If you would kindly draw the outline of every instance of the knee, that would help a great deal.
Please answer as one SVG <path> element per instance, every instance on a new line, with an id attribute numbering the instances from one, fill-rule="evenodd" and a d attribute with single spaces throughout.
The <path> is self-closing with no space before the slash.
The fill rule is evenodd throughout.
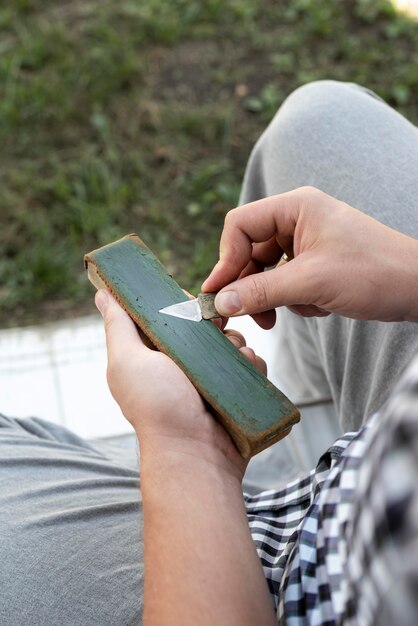
<path id="1" fill-rule="evenodd" d="M 303 185 L 313 185 L 324 189 L 327 169 L 348 158 L 347 154 L 350 150 L 350 142 L 357 131 L 360 109 L 369 107 L 370 92 L 354 84 L 325 80 L 307 84 L 294 91 L 284 102 L 257 144 L 257 152 L 262 155 L 263 173 L 267 194 L 279 193 Z"/>
<path id="2" fill-rule="evenodd" d="M 328 80 L 323 80 L 304 85 L 293 92 L 284 102 L 270 124 L 257 143 L 250 160 L 247 179 L 253 181 L 261 180 L 263 195 L 271 195 L 306 185 L 313 185 L 333 195 L 337 194 L 341 180 L 341 173 L 345 166 L 351 173 L 353 164 L 353 145 L 361 143 L 367 131 L 368 123 L 375 113 L 376 101 L 372 92 L 355 84 Z"/>
<path id="3" fill-rule="evenodd" d="M 347 97 L 348 92 L 356 94 L 367 90 L 356 84 L 328 79 L 324 79 L 304 84 L 293 91 L 285 100 L 281 108 L 295 108 L 297 109 L 312 105 L 316 107 L 327 108 L 329 104 Z"/>
<path id="4" fill-rule="evenodd" d="M 357 85 L 330 80 L 322 80 L 303 85 L 290 94 L 283 103 L 272 122 L 269 129 L 270 136 L 280 135 L 281 141 L 285 138 L 292 142 L 296 140 L 299 146 L 301 139 L 308 141 L 310 137 L 314 136 L 316 140 L 334 135 L 340 126 L 344 126 L 347 121 L 347 116 L 351 117 L 355 115 L 355 100 L 365 95 L 367 91 Z"/>

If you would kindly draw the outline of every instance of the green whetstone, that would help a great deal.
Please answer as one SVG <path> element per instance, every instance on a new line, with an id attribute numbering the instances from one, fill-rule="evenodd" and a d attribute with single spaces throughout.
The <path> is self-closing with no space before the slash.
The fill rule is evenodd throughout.
<path id="1" fill-rule="evenodd" d="M 106 287 L 113 295 L 155 347 L 172 358 L 185 373 L 211 408 L 214 415 L 229 433 L 243 457 L 248 458 L 277 441 L 289 433 L 292 426 L 299 421 L 299 413 L 295 406 L 261 373 L 252 365 L 212 322 L 205 320 L 195 322 L 161 314 L 160 309 L 188 298 L 155 256 L 136 235 L 128 235 L 122 239 L 86 254 L 85 263 L 91 281 L 97 288 Z"/>

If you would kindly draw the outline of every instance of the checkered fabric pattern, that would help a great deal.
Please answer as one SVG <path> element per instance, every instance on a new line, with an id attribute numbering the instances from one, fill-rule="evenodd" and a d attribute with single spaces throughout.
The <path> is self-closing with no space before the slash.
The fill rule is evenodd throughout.
<path id="1" fill-rule="evenodd" d="M 418 358 L 412 365 L 401 383 L 381 411 L 373 416 L 359 432 L 348 434 L 338 440 L 321 458 L 315 470 L 278 491 L 269 491 L 245 498 L 249 525 L 265 574 L 279 623 L 294 626 L 304 624 L 327 626 L 342 624 L 350 626 L 410 626 L 418 624 Z"/>

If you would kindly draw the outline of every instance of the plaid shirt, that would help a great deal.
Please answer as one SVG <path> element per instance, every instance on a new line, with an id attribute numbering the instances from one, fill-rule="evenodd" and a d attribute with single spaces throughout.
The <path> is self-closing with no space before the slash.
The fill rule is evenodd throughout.
<path id="1" fill-rule="evenodd" d="M 268 491 L 245 497 L 249 525 L 266 577 L 279 624 L 294 626 L 304 624 L 327 626 L 342 624 L 351 626 L 380 625 L 412 626 L 418 624 L 418 358 L 412 364 L 398 387 L 381 411 L 373 416 L 359 432 L 344 435 L 322 456 L 315 470 L 278 491 Z"/>

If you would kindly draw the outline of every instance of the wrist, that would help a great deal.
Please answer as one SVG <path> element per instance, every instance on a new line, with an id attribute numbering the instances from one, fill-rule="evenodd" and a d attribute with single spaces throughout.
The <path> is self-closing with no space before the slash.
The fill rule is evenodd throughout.
<path id="1" fill-rule="evenodd" d="M 146 479 L 147 474 L 153 475 L 164 476 L 165 480 L 173 478 L 175 481 L 178 473 L 193 473 L 197 475 L 201 472 L 226 480 L 241 484 L 247 463 L 241 456 L 232 441 L 222 427 L 214 421 L 214 431 L 210 437 L 193 438 L 185 434 L 170 435 L 166 434 L 146 433 L 138 434 L 141 462 L 141 476 Z"/>

